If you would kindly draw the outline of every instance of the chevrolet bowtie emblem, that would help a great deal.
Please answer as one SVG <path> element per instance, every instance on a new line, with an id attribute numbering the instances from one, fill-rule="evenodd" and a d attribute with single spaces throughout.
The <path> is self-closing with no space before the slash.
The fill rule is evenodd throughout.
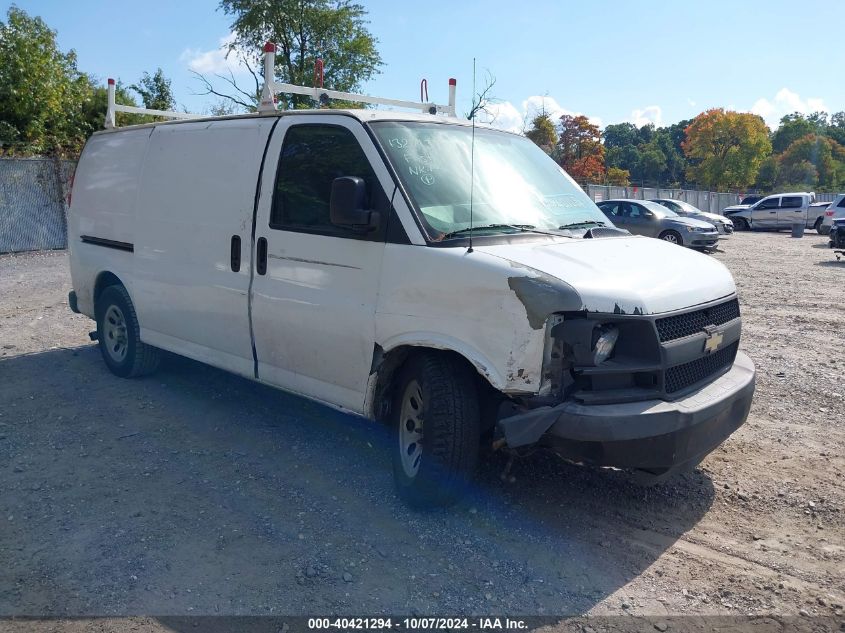
<path id="1" fill-rule="evenodd" d="M 704 345 L 704 351 L 709 354 L 718 350 L 723 341 L 724 336 L 722 332 L 709 329 L 705 329 L 707 336 Z"/>

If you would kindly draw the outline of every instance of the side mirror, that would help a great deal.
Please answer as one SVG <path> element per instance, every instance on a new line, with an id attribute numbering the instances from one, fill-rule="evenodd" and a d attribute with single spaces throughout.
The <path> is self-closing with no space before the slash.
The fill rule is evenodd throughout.
<path id="1" fill-rule="evenodd" d="M 643 217 L 647 219 L 652 219 L 656 216 L 655 215 L 652 211 L 648 210 L 644 210 L 643 213 Z"/>
<path id="2" fill-rule="evenodd" d="M 365 209 L 366 189 L 364 180 L 359 177 L 346 176 L 333 179 L 330 200 L 330 219 L 333 224 L 344 227 L 367 231 L 374 230 L 379 225 L 379 216 L 377 212 Z"/>

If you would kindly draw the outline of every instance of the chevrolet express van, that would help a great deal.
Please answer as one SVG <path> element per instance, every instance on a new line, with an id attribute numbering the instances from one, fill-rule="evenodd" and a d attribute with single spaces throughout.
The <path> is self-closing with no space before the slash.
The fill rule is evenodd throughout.
<path id="1" fill-rule="evenodd" d="M 505 450 L 541 445 L 577 462 L 635 470 L 657 479 L 696 465 L 746 420 L 754 391 L 754 365 L 739 349 L 741 322 L 734 280 L 723 265 L 707 256 L 617 229 L 564 171 L 527 138 L 450 118 L 372 110 L 299 110 L 151 124 L 98 132 L 87 143 L 77 166 L 69 216 L 71 308 L 96 320 L 96 337 L 107 367 L 119 377 L 136 377 L 155 370 L 162 349 L 391 425 L 393 470 L 399 493 L 414 505 L 446 504 L 458 498 L 472 476 L 482 444 Z"/>

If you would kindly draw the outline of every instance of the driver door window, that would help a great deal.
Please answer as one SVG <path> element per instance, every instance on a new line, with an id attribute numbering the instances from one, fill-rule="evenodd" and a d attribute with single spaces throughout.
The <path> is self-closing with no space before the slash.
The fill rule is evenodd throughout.
<path id="1" fill-rule="evenodd" d="M 367 188 L 367 204 L 374 200 L 374 193 L 382 194 L 374 172 L 359 143 L 349 130 L 340 126 L 308 124 L 292 126 L 285 136 L 280 158 L 269 225 L 272 229 L 333 235 L 351 238 L 372 237 L 375 232 L 363 235 L 350 229 L 332 224 L 330 218 L 330 201 L 332 185 L 335 178 L 346 176 L 363 177 Z"/>

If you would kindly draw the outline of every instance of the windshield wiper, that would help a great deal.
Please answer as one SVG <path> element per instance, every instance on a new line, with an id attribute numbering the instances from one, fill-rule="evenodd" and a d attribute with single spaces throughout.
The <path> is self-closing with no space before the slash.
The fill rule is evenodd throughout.
<path id="1" fill-rule="evenodd" d="M 492 229 L 510 228 L 522 232 L 529 231 L 535 229 L 534 225 L 494 224 L 489 224 L 462 228 L 445 234 L 441 239 L 448 239 L 458 235 L 481 230 Z"/>
<path id="2" fill-rule="evenodd" d="M 571 228 L 577 228 L 595 226 L 606 226 L 606 223 L 600 221 L 588 220 L 583 220 L 585 221 L 580 221 L 566 224 L 559 226 L 559 230 L 563 230 Z"/>

